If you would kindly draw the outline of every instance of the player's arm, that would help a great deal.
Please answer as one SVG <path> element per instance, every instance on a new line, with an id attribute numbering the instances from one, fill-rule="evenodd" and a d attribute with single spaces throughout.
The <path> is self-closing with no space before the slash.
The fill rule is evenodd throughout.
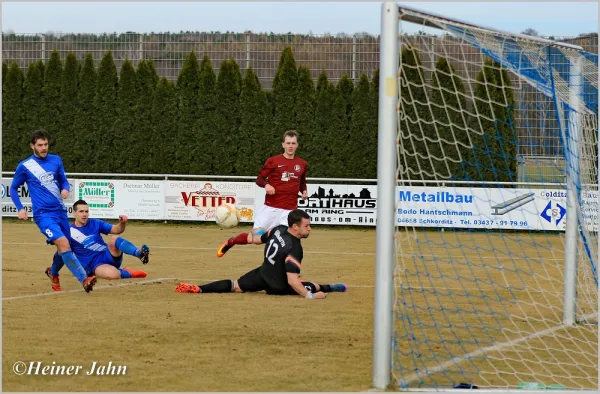
<path id="1" fill-rule="evenodd" d="M 316 299 L 325 298 L 326 294 L 322 292 L 314 293 L 314 294 L 309 290 L 305 288 L 300 279 L 299 276 L 301 268 L 301 262 L 294 257 L 293 250 L 285 257 L 285 266 L 287 277 L 288 283 L 296 293 L 305 298 L 312 299 Z"/>
<path id="2" fill-rule="evenodd" d="M 268 240 L 271 233 L 271 230 L 269 230 L 265 232 L 260 234 L 256 234 L 252 232 L 251 231 L 248 235 L 248 243 L 260 245 L 261 244 L 265 244 Z"/>
<path id="3" fill-rule="evenodd" d="M 264 165 L 260 170 L 255 182 L 259 187 L 264 188 L 268 194 L 272 194 L 274 190 L 273 186 L 268 183 L 268 178 L 275 168 L 275 165 L 272 158 L 268 158 Z"/>
<path id="4" fill-rule="evenodd" d="M 108 224 L 112 227 L 111 228 L 108 234 L 120 234 L 124 232 L 128 221 L 128 217 L 125 215 L 119 215 L 119 223 L 116 225 L 112 225 Z"/>
<path id="5" fill-rule="evenodd" d="M 70 191 L 70 186 L 65 172 L 63 163 L 61 159 L 59 157 L 59 166 L 57 172 L 57 178 L 61 191 L 61 195 L 63 199 L 67 198 Z"/>
<path id="6" fill-rule="evenodd" d="M 306 182 L 308 164 L 306 164 L 305 168 L 301 176 L 300 181 L 300 185 L 299 190 L 302 195 L 303 200 L 308 198 L 307 189 L 307 180 Z"/>
<path id="7" fill-rule="evenodd" d="M 10 195 L 13 202 L 17 210 L 20 211 L 24 209 L 19 197 L 18 192 L 18 188 L 24 185 L 26 179 L 26 175 L 23 165 L 18 165 L 12 180 L 10 188 Z"/>

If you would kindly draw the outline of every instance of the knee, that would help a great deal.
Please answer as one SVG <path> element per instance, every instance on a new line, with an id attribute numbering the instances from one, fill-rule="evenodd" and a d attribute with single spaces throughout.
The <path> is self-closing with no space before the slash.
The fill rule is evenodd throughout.
<path id="1" fill-rule="evenodd" d="M 237 280 L 233 281 L 234 283 L 234 292 L 237 293 L 243 293 L 244 291 L 240 288 Z"/>
<path id="2" fill-rule="evenodd" d="M 116 242 L 118 238 L 118 236 L 114 236 L 113 234 L 108 240 L 108 246 L 116 248 Z"/>

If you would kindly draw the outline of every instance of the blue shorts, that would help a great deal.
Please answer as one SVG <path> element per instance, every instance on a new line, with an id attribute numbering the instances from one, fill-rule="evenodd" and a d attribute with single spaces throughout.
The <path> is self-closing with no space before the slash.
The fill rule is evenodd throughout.
<path id="1" fill-rule="evenodd" d="M 34 221 L 37 225 L 41 233 L 46 237 L 46 241 L 48 244 L 52 244 L 54 240 L 65 236 L 70 241 L 70 223 L 66 211 L 58 211 L 56 212 L 48 212 L 34 216 Z"/>
<path id="2" fill-rule="evenodd" d="M 111 265 L 119 269 L 123 260 L 123 253 L 118 257 L 113 257 L 108 248 L 102 252 L 98 253 L 92 261 L 88 264 L 82 264 L 88 276 L 95 275 L 95 270 L 98 266 L 103 265 Z"/>

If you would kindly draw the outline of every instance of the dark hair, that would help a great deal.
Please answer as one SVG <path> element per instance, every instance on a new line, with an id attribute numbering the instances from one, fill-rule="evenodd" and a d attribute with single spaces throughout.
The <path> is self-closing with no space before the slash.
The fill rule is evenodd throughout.
<path id="1" fill-rule="evenodd" d="M 296 137 L 297 140 L 299 135 L 296 130 L 289 130 L 284 133 L 282 142 L 284 142 L 286 137 Z"/>
<path id="2" fill-rule="evenodd" d="M 295 224 L 299 225 L 302 223 L 302 219 L 310 219 L 310 217 L 305 211 L 298 209 L 296 209 L 291 211 L 288 215 L 288 227 L 290 228 Z"/>
<path id="3" fill-rule="evenodd" d="M 76 201 L 73 205 L 73 210 L 76 211 L 79 205 L 88 205 L 86 201 L 79 199 L 81 200 Z"/>
<path id="4" fill-rule="evenodd" d="M 43 129 L 39 129 L 34 132 L 31 137 L 31 144 L 35 144 L 36 143 L 38 139 L 44 139 L 49 141 L 50 140 L 50 136 L 48 132 L 47 131 Z"/>

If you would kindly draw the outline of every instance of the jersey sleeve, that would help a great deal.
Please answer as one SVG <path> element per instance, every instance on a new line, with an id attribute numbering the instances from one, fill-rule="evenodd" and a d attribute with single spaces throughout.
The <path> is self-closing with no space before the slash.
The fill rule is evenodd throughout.
<path id="1" fill-rule="evenodd" d="M 98 229 L 98 232 L 104 234 L 108 234 L 111 232 L 113 225 L 107 222 L 97 219 L 88 219 L 94 221 Z"/>
<path id="2" fill-rule="evenodd" d="M 263 187 L 266 185 L 268 176 L 272 173 L 275 167 L 274 159 L 271 157 L 269 158 L 268 158 L 264 165 L 259 171 L 256 182 L 258 186 Z"/>
<path id="3" fill-rule="evenodd" d="M 300 249 L 299 245 L 295 244 L 290 249 L 286 254 L 285 261 L 285 267 L 287 273 L 294 273 L 299 274 L 301 270 L 301 260 L 300 255 L 301 257 Z"/>
<path id="4" fill-rule="evenodd" d="M 61 158 L 59 156 L 58 161 L 57 180 L 58 180 L 61 190 L 65 190 L 70 191 L 70 186 L 65 172 L 63 163 Z"/>
<path id="5" fill-rule="evenodd" d="M 271 230 L 268 230 L 262 234 L 261 237 L 261 241 L 263 244 L 267 242 L 270 236 L 271 232 Z"/>
<path id="6" fill-rule="evenodd" d="M 24 208 L 18 195 L 18 188 L 24 184 L 26 180 L 26 175 L 25 170 L 22 164 L 19 164 L 16 169 L 10 188 L 10 192 L 11 198 L 17 210 L 19 211 Z"/>

